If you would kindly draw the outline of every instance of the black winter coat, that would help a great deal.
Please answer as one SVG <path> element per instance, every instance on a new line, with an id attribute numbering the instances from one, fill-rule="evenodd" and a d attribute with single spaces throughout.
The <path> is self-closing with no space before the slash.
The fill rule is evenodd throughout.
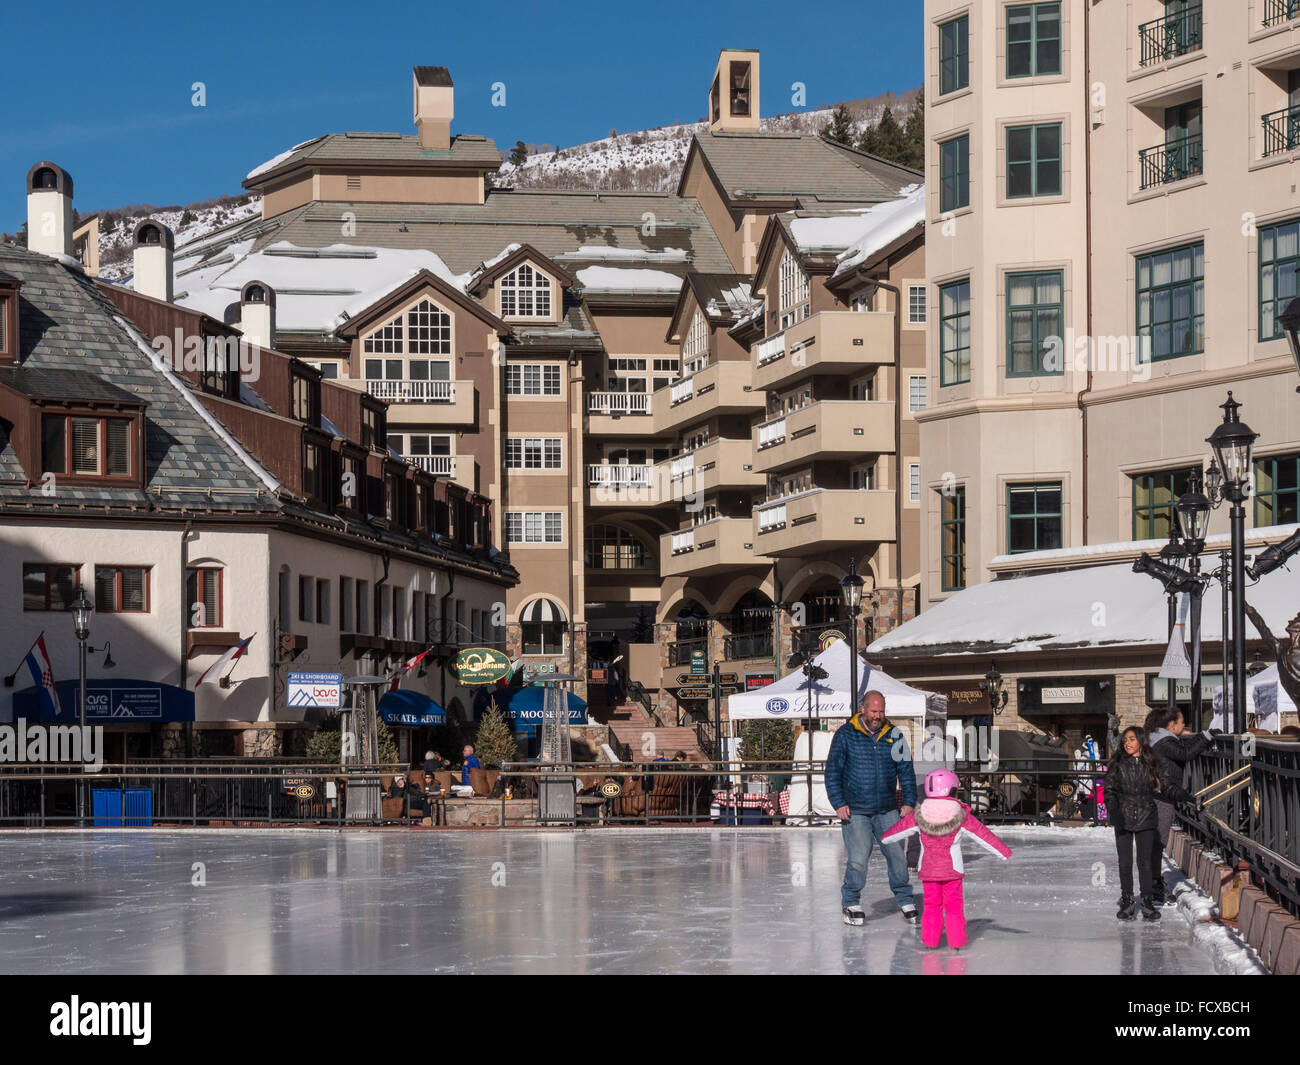
<path id="1" fill-rule="evenodd" d="M 1161 728 L 1152 733 L 1149 738 L 1153 752 L 1156 756 L 1162 785 L 1159 799 L 1170 802 L 1193 802 L 1195 797 L 1183 786 L 1186 763 L 1197 757 L 1210 746 L 1211 740 L 1203 734 L 1177 736 Z"/>
<path id="2" fill-rule="evenodd" d="M 1140 759 L 1124 754 L 1117 763 L 1111 765 L 1105 777 L 1104 794 L 1108 818 L 1116 830 L 1135 832 L 1157 828 L 1156 793 L 1152 789 L 1147 767 Z"/>

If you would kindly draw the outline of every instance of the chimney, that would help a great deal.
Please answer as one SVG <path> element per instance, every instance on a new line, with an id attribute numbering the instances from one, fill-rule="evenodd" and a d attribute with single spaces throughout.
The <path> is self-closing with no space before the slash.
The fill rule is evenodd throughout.
<path id="1" fill-rule="evenodd" d="M 148 219 L 139 223 L 135 230 L 133 245 L 134 272 L 133 283 L 134 290 L 138 293 L 171 303 L 173 299 L 173 263 L 174 239 L 172 231 L 166 226 L 154 220 Z"/>
<path id="2" fill-rule="evenodd" d="M 275 292 L 270 286 L 262 282 L 254 280 L 244 285 L 241 291 L 239 328 L 245 341 L 269 349 L 273 349 L 275 340 Z"/>
<path id="3" fill-rule="evenodd" d="M 759 51 L 750 49 L 722 49 L 711 85 L 708 111 L 710 131 L 757 131 L 759 127 Z"/>
<path id="4" fill-rule="evenodd" d="M 431 150 L 448 151 L 451 145 L 450 124 L 454 115 L 454 92 L 452 80 L 447 68 L 438 66 L 417 66 L 413 68 L 414 118 L 421 146 Z"/>
<path id="5" fill-rule="evenodd" d="M 63 255 L 71 257 L 73 253 L 73 180 L 67 172 L 52 162 L 42 161 L 32 167 L 27 178 L 28 229 L 28 246 L 30 250 L 52 256 Z"/>

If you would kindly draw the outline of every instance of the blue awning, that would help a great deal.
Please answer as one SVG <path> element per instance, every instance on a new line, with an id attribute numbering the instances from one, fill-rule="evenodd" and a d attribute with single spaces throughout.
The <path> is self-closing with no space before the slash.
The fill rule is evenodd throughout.
<path id="1" fill-rule="evenodd" d="M 193 722 L 195 718 L 195 692 L 159 682 L 129 679 L 87 678 L 86 703 L 86 720 L 88 724 L 123 724 L 129 722 Z M 57 721 L 72 724 L 79 720 L 79 682 L 75 679 L 57 681 L 56 686 L 62 714 L 56 718 L 45 710 L 34 686 L 14 692 L 12 702 L 14 719 Z"/>
<path id="2" fill-rule="evenodd" d="M 497 689 L 489 692 L 490 698 L 515 725 L 537 725 L 542 722 L 544 690 L 541 686 L 528 686 Z M 573 693 L 565 693 L 568 701 L 569 720 L 571 724 L 587 724 L 587 703 Z"/>
<path id="3" fill-rule="evenodd" d="M 429 696 L 416 691 L 399 689 L 384 695 L 379 701 L 378 708 L 381 717 L 388 725 L 411 726 L 441 725 L 446 723 L 446 715 L 444 709 Z"/>

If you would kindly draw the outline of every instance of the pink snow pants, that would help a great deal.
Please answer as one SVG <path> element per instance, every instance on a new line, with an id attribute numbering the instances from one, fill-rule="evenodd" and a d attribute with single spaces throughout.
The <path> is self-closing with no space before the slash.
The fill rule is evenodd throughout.
<path id="1" fill-rule="evenodd" d="M 961 876 L 951 880 L 937 881 L 923 881 L 924 908 L 921 921 L 922 940 L 925 946 L 935 948 L 939 947 L 941 935 L 946 928 L 948 946 L 954 948 L 963 947 L 967 941 Z"/>

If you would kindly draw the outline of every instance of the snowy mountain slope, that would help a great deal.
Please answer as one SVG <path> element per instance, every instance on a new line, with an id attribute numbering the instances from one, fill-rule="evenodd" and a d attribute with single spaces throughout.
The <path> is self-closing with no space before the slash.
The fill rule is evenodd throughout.
<path id="1" fill-rule="evenodd" d="M 106 233 L 104 223 L 101 219 L 100 248 L 100 276 L 106 280 L 119 281 L 132 276 L 132 243 L 136 225 L 147 217 L 160 221 L 173 230 L 178 257 L 181 247 L 203 239 L 227 227 L 239 224 L 259 215 L 261 210 L 261 197 L 251 196 L 243 203 L 244 197 L 225 197 L 205 207 L 173 207 L 161 210 L 130 209 L 124 216 L 117 211 L 103 213 L 116 221 L 115 227 Z M 181 218 L 190 217 L 182 226 Z"/>

